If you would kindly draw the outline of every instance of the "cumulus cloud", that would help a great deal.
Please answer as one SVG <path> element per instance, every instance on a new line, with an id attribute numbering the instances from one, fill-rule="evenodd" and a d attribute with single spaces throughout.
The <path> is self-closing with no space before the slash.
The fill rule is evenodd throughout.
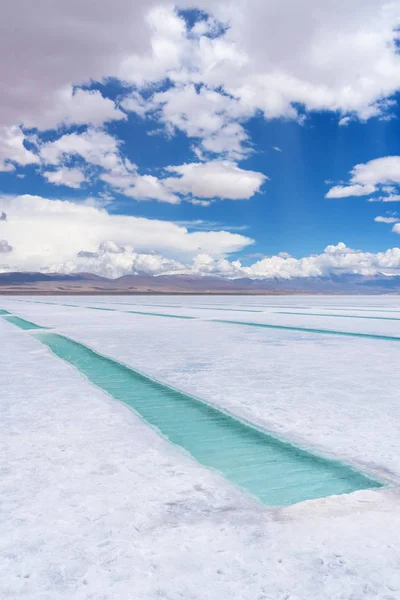
<path id="1" fill-rule="evenodd" d="M 78 157 L 90 165 L 99 168 L 98 177 L 122 194 L 141 200 L 150 199 L 173 203 L 177 203 L 181 200 L 174 196 L 156 177 L 147 175 L 140 176 L 136 166 L 121 155 L 121 143 L 115 137 L 100 129 L 89 128 L 86 132 L 66 134 L 56 140 L 42 145 L 40 149 L 40 156 L 45 163 L 52 165 L 68 164 L 73 162 Z"/>
<path id="2" fill-rule="evenodd" d="M 373 185 L 367 185 L 353 184 L 355 185 L 341 186 L 335 186 L 330 189 L 326 195 L 326 198 L 341 198 L 353 196 L 364 196 L 372 194 L 376 191 L 376 187 Z"/>
<path id="3" fill-rule="evenodd" d="M 167 177 L 162 173 L 158 176 L 146 174 L 140 174 L 138 168 L 121 154 L 121 143 L 114 137 L 102 130 L 89 128 L 86 132 L 66 134 L 53 141 L 40 145 L 40 158 L 47 165 L 69 165 L 77 156 L 89 164 L 99 168 L 99 178 L 116 190 L 125 195 L 140 200 L 153 200 L 175 204 L 179 203 L 184 199 L 194 203 L 201 202 L 203 206 L 210 203 L 202 198 L 247 199 L 259 191 L 267 177 L 262 173 L 240 168 L 235 162 L 218 160 L 165 167 L 164 171 L 176 175 Z M 74 183 L 80 183 L 76 169 L 70 168 L 56 176 L 45 174 L 48 180 L 56 184 L 62 176 L 63 181 L 70 180 L 74 176 Z"/>
<path id="4" fill-rule="evenodd" d="M 388 184 L 400 184 L 400 156 L 388 156 L 372 160 L 364 164 L 359 164 L 354 167 L 351 173 L 352 173 L 351 181 L 365 186 L 372 185 L 372 186 Z"/>
<path id="5" fill-rule="evenodd" d="M 227 122 L 247 119 L 259 111 L 267 118 L 299 118 L 297 106 L 302 105 L 306 110 L 331 110 L 339 113 L 341 126 L 356 118 L 365 120 L 373 116 L 385 115 L 393 104 L 390 98 L 400 85 L 400 58 L 397 52 L 399 12 L 395 4 L 385 4 L 370 0 L 338 0 L 333 6 L 313 0 L 307 0 L 301 4 L 288 0 L 280 3 L 236 0 L 228 3 L 206 1 L 198 2 L 199 7 L 210 11 L 222 24 L 229 13 L 228 27 L 215 27 L 216 20 L 212 18 L 193 27 L 186 37 L 182 18 L 172 16 L 164 7 L 150 11 L 147 21 L 150 28 L 152 48 L 143 55 L 136 54 L 123 64 L 124 77 L 140 87 L 168 78 L 173 85 L 167 92 L 155 93 L 150 100 L 150 110 L 158 106 L 160 120 L 172 128 L 179 128 L 191 136 L 201 137 L 203 147 L 213 131 L 220 132 Z M 124 106 L 143 115 L 147 112 L 142 100 L 135 89 L 133 100 Z M 231 149 L 236 153 L 247 139 L 231 139 Z M 287 32 L 284 42 L 280 34 L 283 29 Z M 167 22 L 172 33 L 167 31 Z"/>
<path id="6" fill-rule="evenodd" d="M 122 103 L 123 107 L 140 115 L 151 115 L 165 125 L 170 134 L 174 130 L 182 131 L 190 138 L 200 139 L 198 147 L 194 146 L 196 153 L 200 155 L 207 153 L 223 155 L 232 159 L 240 159 L 250 152 L 250 148 L 246 144 L 248 136 L 238 119 L 249 118 L 253 112 L 243 107 L 237 99 L 204 86 L 199 89 L 192 83 L 187 83 L 169 88 L 168 90 L 155 93 L 146 103 L 136 91 Z"/>
<path id="7" fill-rule="evenodd" d="M 393 94 L 400 89 L 400 55 L 398 51 L 400 16 L 397 3 L 372 0 L 337 0 L 334 4 L 317 0 L 260 2 L 256 0 L 198 0 L 196 6 L 210 14 L 192 27 L 178 10 L 194 6 L 186 0 L 178 0 L 174 8 L 168 0 L 98 0 L 94 19 L 93 6 L 77 0 L 44 0 L 39 3 L 16 0 L 8 6 L 6 18 L 0 21 L 0 53 L 13 59 L 0 61 L 2 89 L 0 100 L 0 170 L 7 171 L 36 164 L 49 182 L 77 187 L 83 182 L 81 166 L 89 180 L 100 177 L 107 187 L 105 194 L 118 192 L 140 200 L 154 200 L 176 204 L 184 200 L 204 207 L 216 198 L 247 199 L 259 192 L 267 176 L 240 167 L 238 162 L 253 149 L 244 124 L 255 115 L 270 119 L 280 117 L 301 120 L 308 111 L 329 110 L 337 114 L 340 123 L 390 114 Z M 75 213 L 70 204 L 29 198 L 15 200 L 9 221 L 14 264 L 48 268 L 87 260 L 145 254 L 154 250 L 160 256 L 186 265 L 188 260 L 196 260 L 190 268 L 243 276 L 248 268 L 225 257 L 251 243 L 249 238 L 229 232 L 189 232 L 180 226 L 106 214 L 95 201 L 80 208 L 94 213 Z M 198 162 L 168 166 L 165 171 L 145 173 L 126 157 L 122 142 L 102 129 L 105 123 L 126 118 L 125 111 L 133 111 L 145 119 L 155 120 L 171 136 L 178 130 L 188 137 Z M 383 201 L 394 201 L 399 194 L 399 157 L 385 157 L 353 168 L 347 185 L 334 186 L 327 194 L 330 198 L 380 193 Z M 255 272 L 290 272 L 291 267 L 301 273 L 334 260 L 326 250 L 319 261 L 279 256 L 271 263 L 254 263 Z M 104 97 L 92 82 L 104 82 L 108 76 L 120 81 L 120 98 L 116 101 Z M 108 240 L 125 249 L 118 254 L 100 245 Z M 35 137 L 26 128 L 57 131 Z M 333 254 L 349 257 L 359 253 L 337 248 Z M 94 256 L 77 256 L 80 252 L 98 254 Z"/>
<path id="8" fill-rule="evenodd" d="M 5 240 L 1 240 L 0 238 L 0 253 L 9 253 L 13 251 L 13 247 Z"/>
<path id="9" fill-rule="evenodd" d="M 7 232 L 7 239 L 15 249 L 10 264 L 14 270 L 59 270 L 61 265 L 69 264 L 71 269 L 80 261 L 88 256 L 77 256 L 81 251 L 93 253 L 100 252 L 114 255 L 127 253 L 118 252 L 120 248 L 129 249 L 139 254 L 155 252 L 169 259 L 188 261 L 202 251 L 213 257 L 220 257 L 239 251 L 253 243 L 252 239 L 238 233 L 223 231 L 199 231 L 189 232 L 187 228 L 171 222 L 108 213 L 105 209 L 91 204 L 54 200 L 33 196 L 26 195 L 0 198 L 0 209 L 8 213 Z"/>
<path id="10" fill-rule="evenodd" d="M 210 198 L 214 197 L 231 199 L 232 200 L 245 199 L 249 198 L 259 191 L 267 177 L 262 173 L 239 168 L 236 164 L 228 161 L 222 161 L 216 160 L 205 163 L 193 163 L 176 166 L 167 167 L 167 171 L 177 174 L 179 177 L 166 178 L 163 183 L 173 191 L 183 194 L 190 194 L 196 197 L 203 198 Z"/>
<path id="11" fill-rule="evenodd" d="M 10 217 L 7 223 L 7 241 L 3 246 L 10 255 L 7 270 L 14 270 L 70 273 L 88 271 L 109 277 L 117 277 L 132 273 L 145 273 L 155 275 L 166 273 L 204 275 L 217 275 L 232 279 L 246 277 L 253 279 L 307 277 L 318 277 L 342 274 L 354 274 L 373 275 L 379 273 L 400 274 L 400 248 L 390 248 L 386 252 L 372 253 L 349 248 L 343 243 L 327 246 L 322 253 L 297 259 L 284 251 L 275 256 L 261 258 L 249 266 L 244 265 L 238 260 L 230 260 L 228 255 L 242 250 L 253 243 L 252 239 L 241 234 L 217 229 L 189 231 L 186 226 L 174 223 L 120 215 L 108 214 L 106 210 L 96 206 L 65 201 L 53 201 L 33 196 L 5 197 L 0 199 L 0 209 L 6 209 Z M 393 230 L 400 234 L 400 223 L 395 223 Z"/>
<path id="12" fill-rule="evenodd" d="M 399 202 L 400 200 L 400 194 L 389 194 L 386 196 L 381 196 L 368 199 L 369 202 Z"/>
<path id="13" fill-rule="evenodd" d="M 181 202 L 181 198 L 168 189 L 163 180 L 161 180 L 154 176 L 150 175 L 138 175 L 132 180 L 133 186 L 123 189 L 123 191 L 126 196 L 130 196 L 138 200 L 156 200 L 161 202 L 165 202 L 173 204 L 178 204 Z M 107 181 L 107 175 L 103 178 Z M 109 177 L 108 180 L 110 182 Z"/>
<path id="14" fill-rule="evenodd" d="M 111 278 L 115 278 L 130 274 L 145 274 L 150 275 L 173 274 L 184 273 L 186 269 L 184 264 L 176 260 L 162 256 L 155 252 L 137 252 L 131 247 L 122 248 L 117 252 L 113 251 L 112 246 L 113 242 L 109 241 L 106 243 L 101 244 L 96 252 L 80 251 L 78 254 L 78 260 L 71 260 L 61 264 L 58 267 L 59 272 L 67 273 L 88 272 Z"/>
<path id="15" fill-rule="evenodd" d="M 121 167 L 123 162 L 120 156 L 120 142 L 114 137 L 101 129 L 91 127 L 82 133 L 73 133 L 64 135 L 54 141 L 45 143 L 40 145 L 40 154 L 41 158 L 45 163 L 53 165 L 59 165 L 65 163 L 73 157 L 77 156 L 90 164 L 112 171 Z"/>
<path id="16" fill-rule="evenodd" d="M 26 138 L 23 132 L 19 126 L 11 126 L 9 127 L 0 127 L 0 171 L 11 171 L 15 169 L 15 165 L 24 166 L 31 164 L 35 164 L 39 163 L 39 157 L 25 147 L 24 142 Z"/>
<path id="17" fill-rule="evenodd" d="M 157 99 L 160 120 L 210 142 L 213 136 L 217 148 L 233 153 L 242 144 L 236 137 L 244 134 L 239 121 L 259 112 L 267 118 L 284 117 L 297 118 L 299 104 L 307 110 L 330 110 L 339 113 L 342 124 L 350 117 L 365 119 L 390 111 L 390 98 L 400 87 L 400 58 L 397 52 L 400 16 L 397 3 L 372 0 L 338 0 L 334 3 L 306 0 L 300 3 L 293 0 L 262 2 L 255 0 L 198 0 L 196 7 L 209 12 L 209 18 L 190 28 L 168 0 L 100 0 L 96 5 L 96 19 L 91 6 L 76 0 L 45 0 L 35 4 L 27 0 L 14 0 L 0 26 L 0 54 L 13 57 L 0 65 L 2 92 L 0 100 L 0 125 L 24 124 L 41 129 L 52 128 L 61 123 L 103 123 L 109 120 L 124 118 L 124 114 L 112 101 L 102 97 L 100 93 L 74 87 L 113 76 L 141 88 L 153 89 L 150 96 L 159 93 L 156 87 L 150 88 L 149 84 L 168 80 L 176 90 L 167 97 Z M 135 94 L 125 106 L 145 114 L 146 110 L 136 88 Z M 222 141 L 220 131 L 235 121 L 236 133 L 226 134 L 232 146 Z M 176 9 L 194 8 L 187 0 L 177 0 Z M 193 84 L 205 87 L 206 91 L 195 98 Z"/>
<path id="18" fill-rule="evenodd" d="M 297 259 L 286 253 L 263 258 L 250 266 L 243 266 L 240 261 L 231 261 L 227 258 L 211 256 L 201 251 L 189 263 L 165 258 L 157 253 L 147 254 L 139 254 L 126 247 L 124 254 L 116 255 L 102 250 L 90 256 L 84 256 L 85 260 L 78 263 L 61 265 L 60 270 L 70 272 L 70 269 L 94 272 L 112 277 L 130 273 L 143 273 L 155 275 L 172 274 L 214 275 L 232 279 L 247 277 L 254 280 L 274 278 L 289 279 L 293 278 L 324 277 L 347 274 L 374 275 L 382 273 L 386 275 L 400 275 L 400 248 L 393 248 L 377 254 L 350 249 L 343 243 L 327 246 L 322 253 Z"/>
<path id="19" fill-rule="evenodd" d="M 85 90 L 79 89 L 73 90 L 72 85 L 57 91 L 54 95 L 54 104 L 43 110 L 39 116 L 25 118 L 23 123 L 25 127 L 36 128 L 40 130 L 55 129 L 61 125 L 69 126 L 74 125 L 90 124 L 96 126 L 115 120 L 119 120 L 126 119 L 126 114 L 116 107 L 113 101 L 102 96 L 100 92 L 96 90 Z"/>
<path id="20" fill-rule="evenodd" d="M 153 82 L 161 81 L 174 73 L 178 74 L 181 70 L 185 70 L 185 63 L 193 51 L 193 46 L 187 36 L 187 31 L 184 19 L 177 14 L 175 7 L 168 2 L 156 0 L 156 7 L 151 1 L 140 26 L 144 28 L 144 34 L 148 36 L 149 44 L 143 44 L 138 52 L 132 52 L 126 55 L 125 59 L 118 64 L 118 75 L 123 79 L 144 87 Z M 180 7 L 178 2 L 176 7 L 182 8 L 187 2 L 183 2 Z"/>
<path id="21" fill-rule="evenodd" d="M 375 217 L 374 221 L 377 222 L 389 224 L 398 223 L 400 220 L 399 218 L 395 217 L 390 217 L 379 216 Z"/>
<path id="22" fill-rule="evenodd" d="M 240 262 L 232 263 L 235 269 L 243 274 L 256 279 L 275 277 L 281 277 L 287 279 L 294 277 L 316 277 L 346 274 L 374 275 L 378 273 L 393 274 L 400 274 L 400 248 L 391 248 L 385 252 L 371 253 L 349 248 L 341 242 L 336 245 L 330 245 L 326 247 L 323 253 L 298 259 L 293 257 L 275 256 L 264 258 L 249 267 L 243 267 Z"/>
<path id="23" fill-rule="evenodd" d="M 190 199 L 189 201 L 192 205 L 206 207 L 210 206 L 212 202 L 211 200 L 204 200 L 194 199 Z"/>
<path id="24" fill-rule="evenodd" d="M 72 188 L 79 188 L 85 180 L 85 175 L 82 170 L 75 168 L 68 168 L 64 167 L 54 171 L 46 171 L 42 174 L 48 181 L 56 185 L 63 185 Z"/>
<path id="25" fill-rule="evenodd" d="M 223 1 L 198 0 L 197 7 L 210 14 L 192 27 L 178 10 L 194 6 L 185 0 L 178 0 L 174 9 L 168 0 L 97 2 L 95 20 L 92 11 L 77 0 L 45 0 L 35 7 L 26 0 L 15 0 L 0 25 L 0 52 L 14 58 L 0 65 L 2 92 L 0 100 L 0 125 L 13 128 L 0 131 L 0 169 L 11 170 L 17 165 L 38 164 L 39 157 L 26 147 L 20 124 L 43 131 L 65 125 L 91 125 L 86 134 L 65 134 L 41 148 L 41 157 L 48 165 L 75 155 L 103 169 L 108 182 L 129 195 L 138 198 L 177 203 L 182 195 L 167 182 L 148 178 L 148 173 L 137 174 L 143 179 L 134 179 L 134 167 L 118 154 L 122 144 L 98 128 L 106 122 L 126 118 L 125 110 L 158 120 L 170 134 L 180 131 L 193 140 L 193 149 L 198 159 L 207 163 L 228 159 L 233 165 L 253 149 L 243 124 L 254 115 L 300 119 L 299 111 L 330 110 L 339 114 L 342 125 L 350 118 L 366 119 L 390 111 L 392 94 L 400 88 L 400 56 L 398 52 L 400 14 L 395 3 L 384 4 L 373 0 L 337 0 L 333 6 L 318 0 L 267 2 L 237 0 Z M 375 185 L 357 166 L 347 189 L 337 187 L 328 193 L 330 198 L 365 193 Z M 81 87 L 111 76 L 124 82 L 119 105 L 96 90 Z M 189 183 L 189 171 L 179 177 L 179 188 L 198 187 Z M 215 197 L 232 197 L 234 193 L 222 190 Z M 247 172 L 247 185 L 252 186 L 253 172 Z M 287 34 L 284 41 L 280 34 L 283 29 Z M 71 163 L 59 166 L 72 168 Z"/>
<path id="26" fill-rule="evenodd" d="M 123 58 L 132 52 L 141 51 L 147 47 L 147 33 L 143 19 L 149 7 L 149 2 L 122 0 L 109 1 L 102 0 L 96 4 L 95 16 L 92 6 L 76 0 L 43 0 L 35 6 L 28 0 L 16 0 L 9 5 L 0 23 L 0 55 L 10 59 L 0 61 L 0 79 L 2 83 L 2 92 L 0 100 L 0 124 L 11 125 L 22 123 L 42 129 L 52 127 L 61 122 L 103 122 L 113 118 L 120 118 L 124 115 L 115 108 L 112 101 L 102 101 L 101 93 L 73 95 L 73 85 L 85 84 L 116 73 Z"/>
<path id="27" fill-rule="evenodd" d="M 387 194 L 370 200 L 371 201 L 381 201 L 385 202 L 396 201 L 400 198 L 399 194 L 394 193 L 400 185 L 400 156 L 387 156 L 372 160 L 366 163 L 357 164 L 350 172 L 350 176 L 349 185 L 344 186 L 340 185 L 332 187 L 325 196 L 328 198 L 340 198 L 352 196 L 361 196 L 370 195 L 379 190 Z"/>

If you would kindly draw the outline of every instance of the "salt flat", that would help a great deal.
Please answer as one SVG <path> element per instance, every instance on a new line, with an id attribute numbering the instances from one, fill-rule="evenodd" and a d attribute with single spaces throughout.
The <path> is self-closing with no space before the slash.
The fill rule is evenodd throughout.
<path id="1" fill-rule="evenodd" d="M 399 342 L 242 327 L 208 321 L 222 316 L 214 308 L 256 308 L 269 304 L 267 311 L 317 307 L 322 310 L 339 306 L 370 315 L 400 310 L 397 298 L 234 298 L 32 298 L 60 305 L 27 303 L 28 298 L 2 298 L 0 307 L 66 335 L 173 386 L 193 394 L 314 451 L 338 458 L 387 480 L 389 488 L 301 503 L 291 507 L 268 509 L 223 479 L 219 474 L 201 466 L 146 425 L 135 414 L 113 400 L 48 351 L 37 339 L 0 318 L 0 335 L 6 351 L 1 356 L 2 449 L 3 465 L 0 483 L 5 534 L 1 538 L 2 598 L 62 599 L 249 598 L 279 600 L 400 598 L 399 510 L 400 452 L 398 386 Z M 191 321 L 119 312 L 117 303 L 132 301 L 132 310 L 177 311 L 197 317 Z M 77 307 L 96 305 L 118 309 L 114 313 Z M 357 318 L 357 326 L 351 323 L 350 331 L 366 331 L 363 320 Z M 307 327 L 311 317 L 298 316 L 298 322 Z M 332 317 L 336 330 L 346 320 Z M 253 321 L 258 321 L 259 313 L 248 313 Z M 179 304 L 176 310 L 160 305 Z"/>
<path id="2" fill-rule="evenodd" d="M 384 302 L 370 306 L 371 299 L 363 306 L 348 306 L 343 309 L 337 309 L 335 304 L 322 305 L 321 297 L 313 298 L 309 306 L 305 306 L 305 298 L 293 296 L 291 305 L 286 297 L 278 305 L 276 297 L 268 303 L 266 298 L 261 305 L 261 298 L 255 298 L 253 305 L 248 302 L 243 305 L 243 299 L 222 302 L 210 297 L 206 302 L 197 297 L 164 299 L 157 297 L 134 298 L 122 297 L 115 299 L 111 296 L 106 300 L 95 297 L 82 297 L 79 301 L 75 298 L 62 299 L 56 297 L 47 299 L 37 299 L 39 303 L 46 303 L 66 304 L 95 308 L 100 310 L 111 309 L 115 311 L 131 311 L 153 313 L 175 316 L 189 316 L 193 318 L 226 320 L 292 327 L 301 327 L 318 329 L 339 330 L 345 332 L 356 332 L 377 335 L 400 336 L 400 304 L 395 298 L 390 305 Z M 314 304 L 318 298 L 320 304 Z"/>

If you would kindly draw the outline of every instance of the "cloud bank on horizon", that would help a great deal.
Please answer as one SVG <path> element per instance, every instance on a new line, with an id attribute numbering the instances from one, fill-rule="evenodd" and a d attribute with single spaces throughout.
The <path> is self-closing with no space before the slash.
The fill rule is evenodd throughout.
<path id="1" fill-rule="evenodd" d="M 133 216 L 109 214 L 105 209 L 92 203 L 50 200 L 41 197 L 21 196 L 0 198 L 0 208 L 6 216 L 9 239 L 12 245 L 0 239 L 0 251 L 8 254 L 3 260 L 8 271 L 25 270 L 36 271 L 40 263 L 40 271 L 65 273 L 88 272 L 112 278 L 132 273 L 159 275 L 172 274 L 215 275 L 231 278 L 247 277 L 252 279 L 330 276 L 348 273 L 367 275 L 382 273 L 389 275 L 400 274 L 400 247 L 377 253 L 365 252 L 349 248 L 342 242 L 335 245 L 328 245 L 323 252 L 298 259 L 286 253 L 262 258 L 248 267 L 239 260 L 227 260 L 226 255 L 240 251 L 253 244 L 252 239 L 239 233 L 219 231 L 189 231 L 187 227 L 177 223 L 139 218 Z"/>
<path id="2" fill-rule="evenodd" d="M 363 252 L 326 239 L 325 251 L 299 258 L 279 253 L 248 265 L 245 252 L 260 240 L 224 225 L 223 215 L 241 202 L 243 226 L 252 211 L 249 206 L 261 194 L 267 198 L 273 174 L 267 165 L 251 164 L 252 157 L 266 150 L 251 136 L 251 120 L 291 122 L 301 129 L 313 113 L 329 113 L 342 131 L 374 119 L 385 121 L 395 117 L 400 81 L 400 4 L 389 0 L 339 0 L 331 5 L 314 0 L 223 1 L 198 0 L 195 8 L 185 0 L 171 4 L 162 0 L 98 0 L 95 14 L 89 4 L 71 0 L 45 0 L 36 6 L 27 0 L 16 0 L 8 8 L 6 18 L 0 20 L 0 50 L 11 59 L 0 63 L 2 94 L 0 98 L 0 170 L 8 184 L 0 199 L 0 240 L 0 271 L 16 270 L 73 272 L 88 271 L 111 277 L 132 273 L 191 273 L 253 278 L 327 276 L 337 273 L 400 274 L 400 248 L 394 247 L 382 252 Z M 359 197 L 378 202 L 400 202 L 400 155 L 386 155 L 354 165 L 347 181 L 332 182 L 327 199 Z M 166 148 L 163 161 L 141 158 L 128 141 L 135 136 L 137 123 Z M 220 228 L 197 227 L 198 213 L 220 205 Z M 392 225 L 392 232 L 400 234 L 400 224 L 396 212 L 374 217 L 375 222 Z M 286 157 L 289 148 L 273 139 L 267 141 L 277 160 Z M 151 217 L 135 216 L 143 202 L 157 205 Z M 192 226 L 179 225 L 180 214 L 193 215 Z M 184 140 L 186 150 L 171 151 L 172 140 Z M 165 219 L 168 204 L 172 210 L 186 211 Z"/>

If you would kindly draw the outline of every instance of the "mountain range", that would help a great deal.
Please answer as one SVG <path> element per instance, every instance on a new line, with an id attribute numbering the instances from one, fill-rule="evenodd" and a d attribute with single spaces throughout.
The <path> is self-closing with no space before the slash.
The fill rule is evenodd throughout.
<path id="1" fill-rule="evenodd" d="M 258 280 L 245 278 L 230 280 L 217 276 L 171 275 L 152 276 L 148 275 L 128 275 L 115 279 L 110 279 L 89 273 L 72 274 L 23 272 L 0 273 L 0 294 L 112 294 L 255 294 L 260 295 L 281 294 L 400 294 L 400 276 L 386 276 L 381 274 L 372 276 L 352 275 L 337 275 L 329 277 L 318 277 L 283 279 L 278 278 Z"/>

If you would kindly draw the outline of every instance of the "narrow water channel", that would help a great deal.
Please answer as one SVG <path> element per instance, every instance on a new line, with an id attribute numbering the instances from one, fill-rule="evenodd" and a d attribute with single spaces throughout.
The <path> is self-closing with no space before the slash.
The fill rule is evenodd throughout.
<path id="1" fill-rule="evenodd" d="M 267 505 L 286 505 L 309 499 L 347 493 L 361 489 L 381 487 L 381 484 L 343 464 L 319 457 L 256 429 L 197 399 L 175 390 L 113 360 L 98 354 L 89 348 L 66 337 L 53 333 L 41 332 L 35 335 L 60 358 L 74 366 L 94 384 L 118 400 L 133 408 L 146 422 L 155 427 L 173 443 L 179 445 L 191 454 L 199 463 L 218 470 L 230 481 L 246 489 Z"/>

